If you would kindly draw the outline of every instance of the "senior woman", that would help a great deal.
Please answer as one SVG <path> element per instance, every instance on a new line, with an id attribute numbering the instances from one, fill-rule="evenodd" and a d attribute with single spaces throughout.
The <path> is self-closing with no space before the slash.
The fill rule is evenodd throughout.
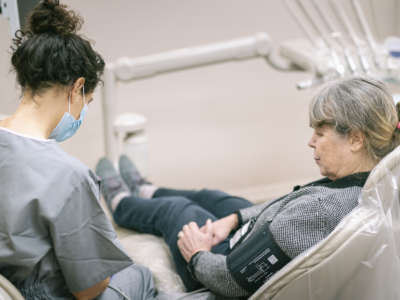
<path id="1" fill-rule="evenodd" d="M 255 206 L 246 200 L 218 191 L 205 190 L 197 191 L 181 191 L 156 187 L 143 179 L 132 163 L 124 155 L 120 159 L 120 176 L 106 159 L 101 159 L 97 166 L 97 174 L 103 179 L 102 191 L 118 225 L 143 232 L 163 236 L 170 248 L 179 274 L 188 290 L 192 290 L 204 286 L 218 294 L 230 297 L 250 295 L 278 270 L 298 255 L 325 238 L 346 215 L 357 205 L 360 192 L 372 168 L 399 144 L 399 115 L 390 94 L 382 83 L 372 79 L 357 77 L 333 82 L 323 88 L 312 100 L 309 109 L 310 124 L 314 131 L 308 145 L 313 149 L 313 156 L 324 178 L 301 186 L 296 186 L 292 192 L 272 202 Z"/>

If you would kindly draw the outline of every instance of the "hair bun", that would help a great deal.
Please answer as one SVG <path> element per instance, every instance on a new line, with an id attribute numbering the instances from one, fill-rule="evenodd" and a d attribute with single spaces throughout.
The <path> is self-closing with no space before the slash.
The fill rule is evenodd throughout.
<path id="1" fill-rule="evenodd" d="M 27 22 L 27 26 L 26 30 L 31 32 L 33 34 L 52 33 L 62 35 L 74 34 L 81 28 L 83 21 L 81 17 L 77 14 L 71 10 L 67 10 L 65 5 L 61 5 L 58 0 L 42 0 L 33 10 L 29 17 Z"/>

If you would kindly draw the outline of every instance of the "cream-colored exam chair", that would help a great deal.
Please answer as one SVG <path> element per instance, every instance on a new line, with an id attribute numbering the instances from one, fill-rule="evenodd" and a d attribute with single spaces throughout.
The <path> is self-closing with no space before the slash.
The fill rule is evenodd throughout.
<path id="1" fill-rule="evenodd" d="M 268 280 L 250 299 L 299 300 L 400 300 L 400 286 L 398 282 L 400 278 L 400 197 L 399 193 L 400 179 L 400 147 L 398 147 L 375 167 L 368 179 L 363 189 L 359 200 L 360 204 L 349 215 L 345 217 L 328 237 L 293 260 Z M 154 274 L 156 285 L 161 289 L 167 291 L 183 291 L 183 285 L 179 277 L 174 270 L 172 258 L 168 248 L 161 238 L 144 234 L 138 234 L 131 231 L 115 227 L 124 247 L 134 260 L 149 267 Z M 22 299 L 17 291 L 6 281 L 0 280 L 0 298 L 17 300 Z"/>
<path id="2" fill-rule="evenodd" d="M 304 253 L 297 257 L 272 277 L 250 298 L 254 300 L 267 299 L 280 300 L 315 300 L 319 299 L 328 300 L 400 300 L 400 263 L 399 259 L 400 243 L 400 201 L 399 197 L 400 173 L 400 146 L 378 164 L 371 173 L 362 191 L 359 206 L 343 219 L 335 229 L 327 238 Z"/>
<path id="3" fill-rule="evenodd" d="M 24 299 L 20 293 L 7 279 L 0 275 L 0 300 L 22 300 Z"/>

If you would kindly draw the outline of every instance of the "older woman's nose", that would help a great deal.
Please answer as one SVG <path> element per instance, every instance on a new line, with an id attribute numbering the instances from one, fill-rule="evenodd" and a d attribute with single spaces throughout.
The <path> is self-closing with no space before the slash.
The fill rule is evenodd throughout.
<path id="1" fill-rule="evenodd" d="M 315 148 L 315 141 L 314 134 L 310 139 L 308 143 L 308 146 L 312 148 Z"/>

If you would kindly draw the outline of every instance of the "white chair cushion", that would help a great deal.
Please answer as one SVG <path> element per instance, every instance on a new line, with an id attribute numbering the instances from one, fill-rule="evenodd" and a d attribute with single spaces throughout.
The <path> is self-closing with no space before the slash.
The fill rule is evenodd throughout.
<path id="1" fill-rule="evenodd" d="M 0 276 L 0 300 L 24 300 L 24 299 L 18 290 L 5 278 L 1 275 Z"/>

